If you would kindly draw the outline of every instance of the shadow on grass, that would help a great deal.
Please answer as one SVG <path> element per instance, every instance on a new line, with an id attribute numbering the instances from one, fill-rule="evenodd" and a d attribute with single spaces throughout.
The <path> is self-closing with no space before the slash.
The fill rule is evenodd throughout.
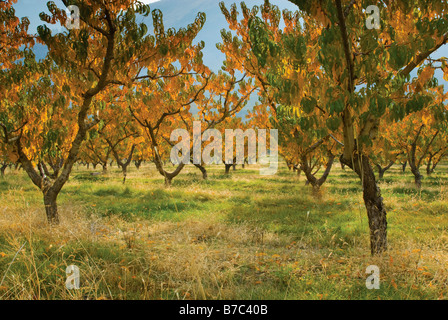
<path id="1" fill-rule="evenodd" d="M 341 193 L 339 194 L 345 193 L 343 194 L 352 193 L 357 193 L 362 192 L 361 186 L 357 186 L 355 185 L 353 186 L 329 186 L 328 189 L 331 193 Z"/>
<path id="2" fill-rule="evenodd" d="M 82 174 L 76 174 L 78 175 L 74 175 L 73 178 L 75 180 L 83 181 L 84 182 L 88 181 L 89 182 L 100 182 L 110 180 L 105 176 L 100 175 Z"/>
<path id="3" fill-rule="evenodd" d="M 9 187 L 9 185 L 8 181 L 4 180 L 4 178 L 0 178 L 0 188 L 2 191 L 6 191 Z"/>
<path id="4" fill-rule="evenodd" d="M 405 196 L 419 196 L 423 199 L 433 200 L 440 196 L 440 190 L 430 190 L 422 188 L 420 191 L 414 187 L 395 187 L 391 189 L 393 193 L 398 195 Z"/>
<path id="5" fill-rule="evenodd" d="M 271 232 L 291 235 L 297 241 L 305 241 L 310 245 L 322 247 L 331 250 L 337 247 L 349 247 L 354 246 L 356 242 L 363 241 L 367 236 L 367 224 L 362 222 L 354 216 L 350 208 L 351 200 L 341 200 L 341 202 L 315 200 L 311 197 L 302 194 L 289 197 L 278 198 L 264 197 L 251 203 L 251 198 L 232 198 L 233 206 L 229 208 L 226 219 L 230 223 L 246 223 L 255 228 Z"/>

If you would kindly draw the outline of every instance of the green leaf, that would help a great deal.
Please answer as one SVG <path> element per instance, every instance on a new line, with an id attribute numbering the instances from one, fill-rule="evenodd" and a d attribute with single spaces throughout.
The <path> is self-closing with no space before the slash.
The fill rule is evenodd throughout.
<path id="1" fill-rule="evenodd" d="M 315 98 L 311 97 L 306 97 L 301 100 L 301 104 L 302 108 L 305 113 L 309 114 L 313 111 L 317 104 L 317 100 Z"/>
<path id="2" fill-rule="evenodd" d="M 335 113 L 341 113 L 344 109 L 344 103 L 342 99 L 338 99 L 330 103 L 330 114 L 332 115 Z"/>
<path id="3" fill-rule="evenodd" d="M 336 117 L 331 117 L 327 119 L 326 122 L 327 127 L 332 131 L 336 131 L 339 127 L 341 123 L 341 122 L 340 118 Z"/>

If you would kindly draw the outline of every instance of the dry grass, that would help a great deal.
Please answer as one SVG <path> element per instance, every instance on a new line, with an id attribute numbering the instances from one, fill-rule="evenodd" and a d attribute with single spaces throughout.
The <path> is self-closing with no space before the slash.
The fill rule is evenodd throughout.
<path id="1" fill-rule="evenodd" d="M 347 184 L 349 173 L 336 168 L 320 200 L 315 199 L 295 174 L 283 171 L 267 181 L 250 170 L 237 171 L 231 178 L 222 178 L 214 168 L 208 184 L 196 179 L 193 168 L 170 191 L 163 188 L 159 177 L 151 175 L 153 168 L 143 172 L 149 179 L 142 178 L 142 173 L 131 172 L 127 187 L 120 186 L 118 173 L 111 173 L 107 182 L 83 182 L 72 178 L 67 189 L 67 194 L 60 204 L 61 226 L 51 228 L 47 226 L 38 193 L 26 189 L 26 178 L 3 188 L 0 203 L 0 299 L 444 299 L 448 294 L 448 240 L 446 215 L 448 188 L 443 182 L 427 186 L 427 192 L 437 192 L 437 196 L 430 199 L 423 194 L 407 194 L 399 190 L 412 188 L 397 172 L 393 172 L 394 181 L 381 183 L 389 210 L 389 227 L 390 250 L 379 258 L 368 255 L 367 223 L 359 191 L 350 191 L 347 187 L 356 187 L 356 179 Z M 73 263 L 81 270 L 81 289 L 67 291 L 65 268 Z M 381 290 L 367 290 L 365 269 L 368 265 L 376 265 L 380 268 Z M 137 209 L 117 207 L 124 201 L 141 202 L 142 209 L 152 213 L 167 212 L 162 216 L 125 215 Z M 81 192 L 83 188 L 99 197 L 86 201 L 72 194 Z M 111 206 L 123 214 L 107 213 Z M 13 173 L 18 179 L 22 174 Z"/>

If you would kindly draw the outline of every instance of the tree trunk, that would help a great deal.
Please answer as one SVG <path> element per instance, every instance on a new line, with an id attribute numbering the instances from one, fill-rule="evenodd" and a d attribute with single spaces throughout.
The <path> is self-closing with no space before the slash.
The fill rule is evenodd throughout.
<path id="1" fill-rule="evenodd" d="M 402 163 L 402 173 L 404 173 L 407 165 L 407 161 L 403 162 L 405 163 Z"/>
<path id="2" fill-rule="evenodd" d="M 312 186 L 312 193 L 313 197 L 314 197 L 319 200 L 323 199 L 322 198 L 322 196 L 321 185 L 317 184 L 313 185 Z"/>
<path id="3" fill-rule="evenodd" d="M 142 160 L 135 160 L 134 163 L 137 169 L 138 170 L 139 170 L 142 162 Z"/>
<path id="4" fill-rule="evenodd" d="M 370 239 L 371 253 L 372 255 L 384 252 L 387 248 L 387 214 L 383 202 L 380 189 L 377 184 L 375 177 L 374 171 L 367 156 L 363 155 L 361 156 L 355 152 L 353 162 L 345 160 L 341 155 L 341 163 L 343 160 L 345 165 L 353 169 L 361 179 L 363 187 L 363 197 L 368 216 L 370 233 Z"/>
<path id="5" fill-rule="evenodd" d="M 408 152 L 408 160 L 411 171 L 414 175 L 415 183 L 417 188 L 420 189 L 422 184 L 421 181 L 423 177 L 420 173 L 420 167 L 424 159 L 428 153 L 430 147 L 439 133 L 438 129 L 428 144 L 424 148 L 421 154 L 420 158 L 417 159 L 416 155 L 417 151 L 417 145 L 418 139 L 424 126 L 422 124 L 414 140 L 411 144 L 411 148 Z"/>
<path id="6" fill-rule="evenodd" d="M 442 152 L 437 159 L 436 155 L 442 150 L 440 150 L 434 153 L 429 153 L 429 157 L 427 165 L 426 170 L 427 175 L 430 176 L 434 171 L 439 162 L 442 158 L 444 155 Z"/>
<path id="7" fill-rule="evenodd" d="M 133 144 L 129 153 L 128 157 L 127 157 L 125 162 L 123 162 L 116 150 L 116 145 L 114 145 L 107 139 L 106 139 L 108 143 L 115 158 L 118 168 L 122 167 L 123 179 L 123 184 L 125 184 L 127 175 L 127 169 L 130 164 L 131 164 L 132 158 L 133 153 L 135 149 L 135 144 Z"/>
<path id="8" fill-rule="evenodd" d="M 225 174 L 230 174 L 230 169 L 232 166 L 232 164 L 225 164 Z"/>
<path id="9" fill-rule="evenodd" d="M 386 170 L 385 170 L 381 168 L 379 168 L 379 176 L 378 180 L 382 180 L 384 176 L 384 174 Z"/>
<path id="10" fill-rule="evenodd" d="M 434 163 L 431 169 L 431 173 L 433 173 L 435 170 L 438 164 L 438 162 L 436 163 Z"/>
<path id="11" fill-rule="evenodd" d="M 168 176 L 165 176 L 165 186 L 167 187 L 171 187 L 172 183 L 172 178 Z"/>
<path id="12" fill-rule="evenodd" d="M 372 255 L 377 253 L 381 253 L 387 249 L 387 225 L 386 212 L 381 195 L 380 190 L 376 183 L 374 173 L 371 167 L 363 168 L 364 174 L 365 174 L 363 183 L 364 187 L 363 197 L 367 211 L 369 222 L 371 251 Z"/>
<path id="13" fill-rule="evenodd" d="M 376 165 L 378 169 L 378 172 L 379 176 L 378 180 L 382 180 L 384 176 L 384 173 L 392 167 L 395 162 L 396 161 L 390 161 L 388 165 L 386 167 L 382 168 L 381 165 L 377 164 Z"/>
<path id="14" fill-rule="evenodd" d="M 430 157 L 427 164 L 426 171 L 427 175 L 430 176 L 433 172 L 433 170 L 431 170 L 431 163 L 432 157 Z"/>
<path id="15" fill-rule="evenodd" d="M 423 178 L 419 170 L 419 168 L 416 163 L 410 162 L 409 163 L 411 171 L 414 176 L 414 178 L 415 184 L 418 189 L 420 189 L 422 185 L 422 178 Z"/>
<path id="16" fill-rule="evenodd" d="M 121 165 L 123 176 L 123 184 L 125 184 L 127 176 L 127 166 L 128 165 L 125 164 Z"/>
<path id="17" fill-rule="evenodd" d="M 422 183 L 422 178 L 423 178 L 418 169 L 416 171 L 412 171 L 413 175 L 414 173 L 414 178 L 415 184 L 418 189 L 421 189 Z"/>
<path id="18" fill-rule="evenodd" d="M 443 156 L 442 154 L 438 159 L 439 160 L 435 160 L 435 158 L 432 163 L 433 163 L 431 168 L 430 169 L 430 173 L 428 175 L 432 174 L 432 172 L 433 174 L 438 164 L 441 160 Z"/>
<path id="19" fill-rule="evenodd" d="M 164 176 L 165 180 L 165 186 L 169 188 L 172 184 L 172 179 L 174 178 L 181 172 L 185 165 L 182 161 L 173 172 L 167 172 L 163 167 L 163 163 L 160 159 L 158 153 L 159 152 L 156 152 L 155 161 L 154 160 L 157 169 L 162 176 Z"/>
<path id="20" fill-rule="evenodd" d="M 318 180 L 315 176 L 319 170 L 313 173 L 314 167 L 310 166 L 307 159 L 306 155 L 301 157 L 302 161 L 301 165 L 299 169 L 299 175 L 301 170 L 303 170 L 306 176 L 307 180 L 312 186 L 314 195 L 321 197 L 320 188 L 326 181 L 328 177 L 334 162 L 335 156 L 330 153 L 328 156 L 328 159 L 325 170 L 321 177 Z"/>
<path id="21" fill-rule="evenodd" d="M 0 169 L 1 173 L 1 177 L 3 178 L 5 174 L 5 171 L 8 165 L 7 164 L 3 164 Z"/>
<path id="22" fill-rule="evenodd" d="M 370 232 L 370 237 L 371 251 L 372 255 L 383 253 L 387 248 L 387 223 L 386 212 L 380 190 L 376 182 L 374 172 L 369 157 L 363 154 L 362 150 L 358 150 L 358 142 L 355 137 L 355 128 L 354 117 L 352 114 L 352 109 L 347 103 L 342 113 L 344 141 L 343 153 L 340 158 L 341 162 L 355 171 L 362 181 L 363 189 L 363 196 L 368 216 Z M 341 0 L 336 0 L 335 2 L 341 35 L 342 44 L 344 51 L 348 76 L 348 92 L 352 95 L 355 91 L 355 72 L 352 53 L 351 53 L 348 34 Z M 357 135 L 357 137 L 370 136 L 378 126 L 380 120 L 373 117 L 366 122 L 366 124 Z"/>
<path id="23" fill-rule="evenodd" d="M 107 165 L 107 163 L 106 163 L 102 165 L 103 171 L 102 169 L 104 175 L 105 174 L 106 174 L 108 170 Z"/>
<path id="24" fill-rule="evenodd" d="M 194 164 L 202 173 L 203 179 L 206 180 L 207 180 L 208 176 L 207 171 L 204 166 L 198 164 Z"/>
<path id="25" fill-rule="evenodd" d="M 59 217 L 57 203 L 57 194 L 48 191 L 44 196 L 44 203 L 46 211 L 47 220 L 50 225 L 58 225 L 59 223 Z"/>
<path id="26" fill-rule="evenodd" d="M 164 168 L 164 162 L 161 158 L 158 151 L 158 144 L 154 133 L 154 129 L 149 125 L 147 127 L 150 135 L 153 151 L 154 149 L 154 162 L 158 171 L 161 175 L 165 177 L 165 184 L 166 188 L 171 186 L 172 179 L 178 175 L 182 170 L 185 166 L 185 163 L 181 162 L 173 172 L 167 172 Z"/>

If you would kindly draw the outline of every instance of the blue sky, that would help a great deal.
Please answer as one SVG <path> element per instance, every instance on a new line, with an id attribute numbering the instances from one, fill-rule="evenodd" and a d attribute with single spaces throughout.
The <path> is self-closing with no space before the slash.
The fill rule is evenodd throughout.
<path id="1" fill-rule="evenodd" d="M 219 0 L 142 0 L 150 4 L 152 9 L 158 8 L 163 12 L 164 18 L 164 24 L 166 28 L 171 27 L 177 28 L 184 27 L 189 23 L 193 22 L 198 12 L 205 12 L 207 17 L 206 24 L 198 36 L 198 41 L 203 40 L 206 44 L 204 51 L 204 63 L 216 72 L 220 67 L 224 58 L 223 54 L 216 48 L 216 43 L 221 42 L 220 30 L 227 27 L 226 21 L 219 8 Z M 46 4 L 48 0 L 19 0 L 15 6 L 17 17 L 27 16 L 31 21 L 30 32 L 36 32 L 37 26 L 43 24 L 39 17 L 39 13 L 43 11 L 48 12 Z M 281 9 L 285 9 L 296 10 L 295 5 L 286 0 L 272 0 Z M 443 56 L 448 56 L 448 46 L 445 45 L 433 54 L 432 58 L 439 58 Z M 248 7 L 262 4 L 265 0 L 245 0 Z M 444 84 L 446 89 L 448 88 L 448 83 L 442 79 L 442 72 L 437 69 L 436 74 L 440 84 Z M 152 19 L 149 15 L 149 17 L 142 19 L 148 26 L 152 26 Z M 229 0 L 223 0 L 228 7 L 233 3 L 238 3 L 241 1 Z M 61 0 L 54 0 L 55 4 L 60 8 L 64 7 Z M 417 75 L 414 70 L 412 76 Z"/>
<path id="2" fill-rule="evenodd" d="M 149 3 L 152 9 L 160 9 L 164 16 L 164 24 L 166 28 L 171 27 L 178 28 L 183 27 L 193 22 L 198 12 L 205 12 L 207 19 L 206 24 L 198 36 L 198 40 L 204 40 L 206 44 L 204 51 L 204 63 L 209 66 L 212 70 L 217 71 L 220 67 L 225 56 L 214 46 L 221 40 L 220 33 L 221 29 L 226 28 L 227 24 L 225 19 L 220 10 L 218 5 L 220 1 L 216 0 L 143 0 L 143 2 Z M 35 33 L 38 25 L 44 24 L 39 17 L 40 12 L 48 12 L 46 4 L 48 0 L 19 0 L 15 6 L 17 17 L 27 16 L 31 21 L 30 32 Z M 286 8 L 293 10 L 297 7 L 286 0 L 276 0 L 275 2 L 281 9 Z M 245 3 L 249 6 L 262 4 L 264 0 L 249 0 Z M 152 19 L 150 16 L 142 20 L 150 27 L 152 26 Z M 63 8 L 64 6 L 61 0 L 53 0 L 58 7 Z M 228 6 L 238 1 L 230 0 L 223 0 Z"/>
<path id="3" fill-rule="evenodd" d="M 218 0 L 142 0 L 150 5 L 152 9 L 160 9 L 163 14 L 165 28 L 173 27 L 177 29 L 186 26 L 194 21 L 199 11 L 206 13 L 206 22 L 197 39 L 198 41 L 203 40 L 206 45 L 204 49 L 204 63 L 212 70 L 216 72 L 219 70 L 225 57 L 216 47 L 216 43 L 221 41 L 220 30 L 227 27 L 227 23 L 220 10 Z M 44 12 L 48 13 L 47 4 L 48 0 L 18 0 L 15 6 L 16 14 L 19 17 L 27 16 L 30 21 L 30 32 L 35 34 L 38 26 L 43 24 L 39 17 L 40 12 Z M 258 99 L 254 93 L 246 106 L 238 115 L 244 119 L 247 112 L 256 104 Z M 295 10 L 296 6 L 285 0 L 275 0 L 275 3 L 282 9 L 287 8 L 291 10 Z M 265 0 L 245 0 L 246 4 L 250 6 L 263 4 Z M 152 19 L 150 15 L 147 19 L 142 17 L 142 22 L 145 22 L 148 28 L 152 27 Z M 241 1 L 229 0 L 223 0 L 228 7 L 234 3 L 238 3 Z M 63 8 L 64 6 L 61 0 L 53 0 L 59 8 Z M 50 25 L 47 25 L 52 29 L 63 31 L 64 29 Z M 195 113 L 195 106 L 192 106 L 192 112 Z M 45 52 L 41 52 L 40 55 L 45 55 Z"/>

